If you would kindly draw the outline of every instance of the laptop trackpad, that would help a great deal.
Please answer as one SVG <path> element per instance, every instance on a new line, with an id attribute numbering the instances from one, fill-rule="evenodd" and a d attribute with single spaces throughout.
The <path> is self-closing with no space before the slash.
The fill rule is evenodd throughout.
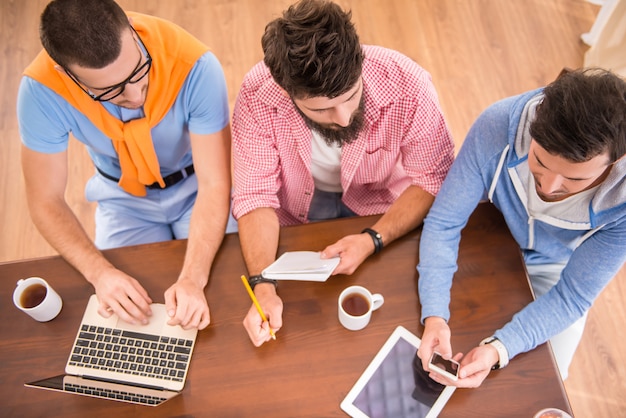
<path id="1" fill-rule="evenodd" d="M 98 312 L 98 301 L 96 295 L 92 295 L 89 300 L 82 323 L 93 324 L 109 328 L 116 328 L 140 333 L 158 335 L 166 335 L 170 337 L 194 340 L 197 333 L 197 329 L 184 330 L 179 326 L 172 326 L 167 324 L 170 318 L 167 314 L 165 305 L 160 303 L 155 303 L 151 304 L 152 316 L 148 317 L 149 322 L 147 325 L 139 324 L 131 324 L 124 321 L 115 314 L 108 318 L 102 317 Z"/>
<path id="2" fill-rule="evenodd" d="M 139 324 L 134 324 L 128 323 L 116 316 L 117 322 L 114 326 L 114 328 L 149 334 L 161 335 L 163 328 L 167 326 L 167 323 L 170 319 L 166 312 L 166 309 L 164 304 L 153 303 L 151 306 L 152 316 L 148 317 L 149 322 L 147 325 Z"/>

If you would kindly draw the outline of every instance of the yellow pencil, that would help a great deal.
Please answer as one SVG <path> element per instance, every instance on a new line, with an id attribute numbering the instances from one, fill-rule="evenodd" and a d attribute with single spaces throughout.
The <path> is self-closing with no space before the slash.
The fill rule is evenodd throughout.
<path id="1" fill-rule="evenodd" d="M 262 310 L 254 294 L 252 289 L 249 284 L 248 281 L 244 275 L 243 276 L 242 274 L 241 279 L 249 295 L 257 309 L 261 317 L 264 322 L 268 322 L 269 327 L 269 323 Z M 270 326 L 269 331 L 273 339 L 276 340 L 276 336 L 274 332 Z"/>

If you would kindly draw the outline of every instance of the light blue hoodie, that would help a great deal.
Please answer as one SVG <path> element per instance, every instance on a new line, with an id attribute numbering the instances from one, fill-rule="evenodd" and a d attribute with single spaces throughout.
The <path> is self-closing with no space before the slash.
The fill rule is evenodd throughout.
<path id="1" fill-rule="evenodd" d="M 536 90 L 500 101 L 489 107 L 477 120 L 471 129 L 425 221 L 420 243 L 419 282 L 419 294 L 422 307 L 422 321 L 431 315 L 449 319 L 450 290 L 456 266 L 461 231 L 480 200 L 489 199 L 503 214 L 510 231 L 521 248 L 526 264 L 531 265 L 562 263 L 566 265 L 556 286 L 513 316 L 512 320 L 493 334 L 506 346 L 510 359 L 520 353 L 531 350 L 567 328 L 588 310 L 597 296 L 618 271 L 626 259 L 626 187 L 622 184 L 626 174 L 626 158 L 617 161 L 606 179 L 592 191 L 576 198 L 578 203 L 562 211 L 546 213 L 532 211 L 528 205 L 529 197 L 535 190 L 527 162 L 530 139 L 528 128 L 534 117 L 535 107 L 542 99 L 542 90 Z"/>

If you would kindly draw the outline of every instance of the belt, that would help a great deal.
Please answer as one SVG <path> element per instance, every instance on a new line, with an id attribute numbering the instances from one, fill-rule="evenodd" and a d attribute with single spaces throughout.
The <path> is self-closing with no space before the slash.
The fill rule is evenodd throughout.
<path id="1" fill-rule="evenodd" d="M 165 185 L 163 188 L 167 188 L 174 185 L 178 183 L 184 179 L 190 176 L 195 172 L 193 164 L 192 164 L 179 171 L 173 173 L 163 178 Z M 107 179 L 118 183 L 119 179 L 112 176 L 102 171 L 100 168 L 96 167 L 97 172 Z M 148 188 L 151 189 L 160 189 L 162 188 L 158 182 L 145 186 Z"/>

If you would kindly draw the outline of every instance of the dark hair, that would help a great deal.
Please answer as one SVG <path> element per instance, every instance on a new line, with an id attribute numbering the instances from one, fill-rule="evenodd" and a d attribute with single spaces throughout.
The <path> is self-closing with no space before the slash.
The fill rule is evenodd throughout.
<path id="1" fill-rule="evenodd" d="M 54 0 L 47 5 L 41 16 L 39 33 L 42 45 L 54 61 L 61 66 L 67 68 L 71 63 L 88 68 L 102 68 L 117 59 L 121 51 L 121 34 L 124 29 L 130 27 L 128 19 L 124 11 L 112 0 Z"/>
<path id="2" fill-rule="evenodd" d="M 337 5 L 329 1 L 319 0 L 303 0 L 287 8 L 282 17 L 275 19 L 266 26 L 262 41 L 264 60 L 277 84 L 281 87 L 293 98 L 326 97 L 333 98 L 345 93 L 355 85 L 361 75 L 363 56 L 359 39 L 351 19 L 351 12 L 345 12 Z"/>
<path id="3" fill-rule="evenodd" d="M 611 164 L 626 154 L 626 82 L 618 76 L 606 70 L 595 68 L 566 72 L 545 88 L 543 101 L 537 108 L 535 120 L 530 124 L 530 134 L 539 145 L 551 154 L 560 156 L 572 162 L 585 162 L 608 151 Z"/>

